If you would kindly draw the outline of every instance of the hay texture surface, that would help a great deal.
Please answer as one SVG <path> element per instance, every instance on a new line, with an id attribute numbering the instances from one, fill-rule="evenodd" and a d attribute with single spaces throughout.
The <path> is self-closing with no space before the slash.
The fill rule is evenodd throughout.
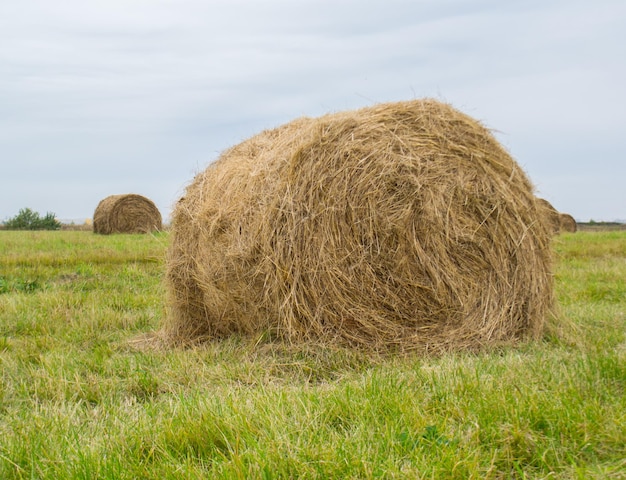
<path id="1" fill-rule="evenodd" d="M 228 150 L 194 179 L 174 209 L 166 279 L 169 311 L 161 334 L 178 344 L 238 334 L 279 337 L 289 342 L 313 340 L 380 349 L 440 351 L 505 343 L 539 334 L 553 298 L 548 231 L 539 217 L 532 186 L 524 172 L 483 125 L 447 105 L 431 100 L 415 100 L 332 114 L 315 119 L 304 118 L 261 133 Z"/>
<path id="2" fill-rule="evenodd" d="M 94 213 L 93 220 L 93 229 L 95 233 L 101 234 L 124 233 L 146 233 L 162 229 L 162 217 L 156 205 L 149 199 L 143 196 L 135 194 L 122 194 L 118 195 L 111 195 L 100 201 Z"/>

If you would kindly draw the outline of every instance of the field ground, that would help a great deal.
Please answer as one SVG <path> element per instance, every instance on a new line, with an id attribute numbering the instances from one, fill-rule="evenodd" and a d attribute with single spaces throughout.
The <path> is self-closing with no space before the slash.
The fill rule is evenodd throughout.
<path id="1" fill-rule="evenodd" d="M 612 222 L 594 222 L 592 223 L 577 223 L 578 230 L 581 231 L 626 231 L 626 223 Z"/>
<path id="2" fill-rule="evenodd" d="M 168 234 L 98 236 L 86 231 L 34 232 L 1 231 L 0 242 L 0 479 L 391 478 L 430 478 L 626 479 L 626 231 L 564 234 L 554 239 L 555 273 L 560 312 L 543 341 L 479 354 L 458 353 L 436 358 L 371 356 L 329 346 L 290 347 L 235 338 L 189 350 L 136 349 L 133 340 L 157 329 L 164 314 L 163 270 Z"/>

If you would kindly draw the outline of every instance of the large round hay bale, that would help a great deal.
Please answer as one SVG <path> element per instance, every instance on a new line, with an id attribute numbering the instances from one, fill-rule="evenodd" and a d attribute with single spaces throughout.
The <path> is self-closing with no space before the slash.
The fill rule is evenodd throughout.
<path id="1" fill-rule="evenodd" d="M 125 233 L 146 233 L 162 229 L 162 217 L 156 205 L 149 199 L 143 196 L 135 194 L 121 194 L 119 195 L 112 195 L 101 200 L 95 210 L 93 218 L 93 232 L 100 234 Z"/>
<path id="2" fill-rule="evenodd" d="M 559 213 L 559 220 L 560 232 L 575 233 L 577 230 L 577 223 L 575 219 L 570 214 L 564 213 Z"/>
<path id="3" fill-rule="evenodd" d="M 224 152 L 219 159 L 195 177 L 174 209 L 166 278 L 169 309 L 162 332 L 169 341 L 184 343 L 236 334 L 278 337 L 293 342 L 308 340 L 335 342 L 373 349 L 419 349 L 434 351 L 508 343 L 540 333 L 553 296 L 549 232 L 539 216 L 531 183 L 520 167 L 480 123 L 447 105 L 433 100 L 415 100 L 332 114 L 316 119 L 301 119 L 261 133 Z"/>

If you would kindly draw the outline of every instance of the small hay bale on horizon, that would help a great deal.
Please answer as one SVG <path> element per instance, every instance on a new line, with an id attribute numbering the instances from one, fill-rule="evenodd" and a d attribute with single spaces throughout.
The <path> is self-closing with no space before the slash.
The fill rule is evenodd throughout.
<path id="1" fill-rule="evenodd" d="M 141 195 L 135 194 L 118 194 L 109 196 L 100 201 L 94 212 L 93 219 L 93 231 L 97 234 L 130 233 L 146 233 L 162 230 L 162 217 L 156 205 L 149 199 Z"/>
<path id="2" fill-rule="evenodd" d="M 569 214 L 565 213 L 559 213 L 559 220 L 560 232 L 575 233 L 578 229 L 577 223 L 573 216 Z"/>
<path id="3" fill-rule="evenodd" d="M 554 235 L 558 235 L 560 232 L 560 212 L 553 206 L 551 202 L 543 198 L 537 198 L 536 200 L 539 207 L 539 210 L 542 215 L 542 220 L 548 225 L 549 229 Z"/>
<path id="4" fill-rule="evenodd" d="M 540 211 L 542 214 L 542 220 L 546 222 L 554 236 L 564 232 L 573 233 L 577 232 L 577 224 L 574 218 L 569 214 L 561 212 L 552 205 L 548 200 L 541 198 L 536 199 Z"/>
<path id="5" fill-rule="evenodd" d="M 325 115 L 319 118 L 301 118 L 271 130 L 267 130 L 231 148 L 196 176 L 174 208 L 166 271 L 167 313 L 158 336 L 170 344 L 188 344 L 235 335 L 276 338 L 294 344 L 311 341 L 332 343 L 378 351 L 407 351 L 438 352 L 460 349 L 478 349 L 540 336 L 553 300 L 550 234 L 540 218 L 533 187 L 525 173 L 482 124 L 448 105 L 432 100 L 414 100 Z"/>

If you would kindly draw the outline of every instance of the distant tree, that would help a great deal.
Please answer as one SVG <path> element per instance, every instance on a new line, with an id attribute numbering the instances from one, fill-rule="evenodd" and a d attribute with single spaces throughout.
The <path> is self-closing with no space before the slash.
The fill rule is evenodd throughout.
<path id="1" fill-rule="evenodd" d="M 19 213 L 14 217 L 6 221 L 4 224 L 5 229 L 12 230 L 59 230 L 61 227 L 61 223 L 55 218 L 55 214 L 48 212 L 44 217 L 40 217 L 40 214 L 28 208 L 19 209 Z"/>

